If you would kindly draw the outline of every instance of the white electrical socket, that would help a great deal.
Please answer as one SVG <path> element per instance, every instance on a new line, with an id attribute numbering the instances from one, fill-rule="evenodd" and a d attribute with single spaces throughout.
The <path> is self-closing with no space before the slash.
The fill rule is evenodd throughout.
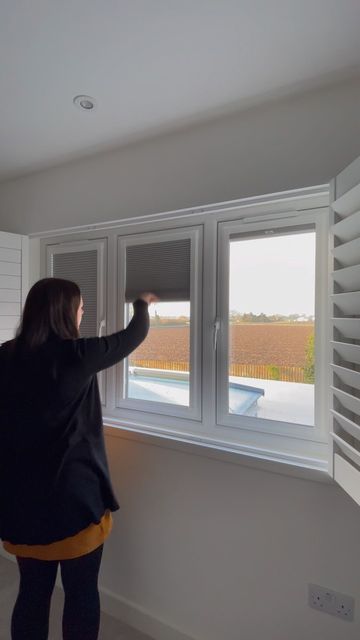
<path id="1" fill-rule="evenodd" d="M 354 615 L 354 607 L 355 603 L 353 597 L 333 591 L 333 590 L 314 584 L 308 584 L 308 603 L 310 607 L 317 609 L 349 621 L 353 621 Z"/>

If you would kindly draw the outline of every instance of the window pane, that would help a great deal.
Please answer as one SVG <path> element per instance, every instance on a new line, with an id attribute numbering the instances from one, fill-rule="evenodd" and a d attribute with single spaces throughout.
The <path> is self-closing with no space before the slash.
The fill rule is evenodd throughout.
<path id="1" fill-rule="evenodd" d="M 138 349 L 132 353 L 128 360 L 128 377 L 127 394 L 129 398 L 168 403 L 185 406 L 189 406 L 189 376 L 190 348 L 190 302 L 160 303 L 152 304 L 149 308 L 151 322 L 148 336 Z"/>
<path id="2" fill-rule="evenodd" d="M 235 238 L 230 240 L 229 341 L 229 413 L 254 416 L 267 419 L 310 425 L 314 425 L 314 324 L 315 302 L 315 232 L 311 232 L 255 237 L 243 239 Z"/>

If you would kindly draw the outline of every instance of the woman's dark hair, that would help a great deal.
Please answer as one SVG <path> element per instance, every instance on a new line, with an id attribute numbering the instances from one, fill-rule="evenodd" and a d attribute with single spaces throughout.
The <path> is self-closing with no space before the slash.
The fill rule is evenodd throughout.
<path id="1" fill-rule="evenodd" d="M 28 293 L 24 307 L 20 325 L 15 338 L 16 346 L 20 346 L 26 350 L 33 350 L 45 343 L 51 336 L 56 336 L 62 339 L 72 339 L 80 337 L 77 325 L 77 313 L 81 300 L 81 293 L 77 284 L 68 280 L 56 278 L 44 278 L 35 283 Z"/>

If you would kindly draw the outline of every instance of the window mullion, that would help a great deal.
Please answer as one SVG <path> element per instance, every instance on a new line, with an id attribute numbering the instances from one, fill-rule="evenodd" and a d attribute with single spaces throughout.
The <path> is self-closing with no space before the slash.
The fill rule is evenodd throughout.
<path id="1" fill-rule="evenodd" d="M 220 223 L 218 237 L 218 262 L 217 285 L 217 316 L 220 321 L 220 329 L 217 342 L 216 356 L 217 382 L 217 390 L 216 394 L 217 402 L 217 408 L 216 423 L 222 424 L 226 415 L 228 414 L 228 374 L 229 342 L 229 313 L 228 309 L 229 303 L 229 233 L 226 225 Z"/>
<path id="2" fill-rule="evenodd" d="M 203 271 L 203 356 L 202 360 L 203 378 L 203 391 L 202 398 L 203 418 L 202 422 L 204 430 L 212 429 L 216 422 L 216 354 L 213 344 L 213 338 L 214 324 L 217 314 L 216 287 L 217 275 L 217 221 L 214 219 L 208 219 L 204 226 L 204 248 Z"/>

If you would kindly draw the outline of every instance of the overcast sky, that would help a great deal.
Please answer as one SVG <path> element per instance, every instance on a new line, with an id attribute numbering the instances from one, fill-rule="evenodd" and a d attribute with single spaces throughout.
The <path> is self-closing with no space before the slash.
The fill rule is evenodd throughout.
<path id="1" fill-rule="evenodd" d="M 274 237 L 269 236 L 250 240 L 237 240 L 230 243 L 230 309 L 243 313 L 251 312 L 255 314 L 263 313 L 267 315 L 278 314 L 288 315 L 293 314 L 314 315 L 315 285 L 315 234 L 314 232 Z"/>

